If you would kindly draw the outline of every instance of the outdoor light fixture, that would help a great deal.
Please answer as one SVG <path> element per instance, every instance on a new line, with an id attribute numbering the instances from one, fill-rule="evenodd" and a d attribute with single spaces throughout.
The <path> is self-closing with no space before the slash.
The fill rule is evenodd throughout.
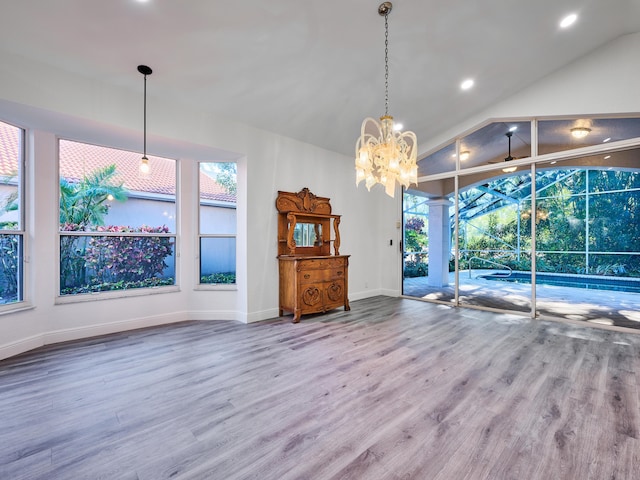
<path id="1" fill-rule="evenodd" d="M 355 152 L 356 186 L 363 180 L 368 190 L 377 183 L 384 185 L 386 194 L 394 198 L 396 181 L 407 189 L 412 183 L 417 184 L 417 138 L 413 132 L 402 132 L 394 129 L 393 117 L 388 113 L 388 80 L 389 76 L 388 57 L 388 16 L 392 9 L 392 2 L 384 2 L 378 8 L 379 15 L 385 17 L 385 114 L 380 117 L 380 122 L 370 117 L 364 120 L 361 127 L 361 135 L 356 144 Z"/>
<path id="2" fill-rule="evenodd" d="M 139 172 L 141 176 L 146 177 L 151 174 L 151 170 L 150 166 L 149 161 L 146 154 L 146 116 L 146 83 L 148 75 L 152 74 L 152 69 L 145 65 L 139 65 L 137 69 L 144 77 L 144 93 L 143 128 L 143 156 L 141 159 L 139 167 Z"/>
<path id="3" fill-rule="evenodd" d="M 570 130 L 572 136 L 577 139 L 581 139 L 587 136 L 591 131 L 591 129 L 586 127 L 575 127 Z"/>
<path id="4" fill-rule="evenodd" d="M 461 151 L 460 154 L 460 160 L 462 161 L 466 161 L 470 156 L 470 152 L 468 151 Z"/>

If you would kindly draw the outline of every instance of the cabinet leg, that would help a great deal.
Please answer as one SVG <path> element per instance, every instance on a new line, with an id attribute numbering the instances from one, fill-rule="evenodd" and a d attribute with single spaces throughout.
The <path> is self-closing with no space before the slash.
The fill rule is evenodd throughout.
<path id="1" fill-rule="evenodd" d="M 283 309 L 279 309 L 279 315 L 280 317 L 283 316 L 284 312 Z"/>
<path id="2" fill-rule="evenodd" d="M 300 311 L 295 311 L 294 314 L 293 318 L 292 323 L 298 323 L 300 322 L 300 318 L 301 314 Z"/>
<path id="3" fill-rule="evenodd" d="M 348 299 L 345 301 L 344 310 L 346 311 L 350 311 L 350 307 Z"/>

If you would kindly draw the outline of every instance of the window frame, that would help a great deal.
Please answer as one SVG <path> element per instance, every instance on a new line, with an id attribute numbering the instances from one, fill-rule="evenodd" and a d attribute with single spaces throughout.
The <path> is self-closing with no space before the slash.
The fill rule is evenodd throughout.
<path id="1" fill-rule="evenodd" d="M 180 291 L 179 274 L 179 216 L 180 209 L 179 180 L 179 160 L 165 157 L 160 157 L 175 162 L 175 175 L 174 179 L 175 197 L 175 226 L 174 231 L 165 233 L 159 232 L 151 232 L 147 233 L 137 232 L 78 231 L 62 231 L 58 222 L 56 232 L 56 285 L 55 304 L 63 304 L 85 302 L 118 298 L 134 297 L 175 292 Z M 62 237 L 106 237 L 113 238 L 124 237 L 153 238 L 157 237 L 173 239 L 174 277 L 174 285 L 166 285 L 94 292 L 70 294 L 62 295 L 61 290 L 61 266 L 62 262 L 60 248 Z M 57 189 L 59 195 L 61 174 L 60 165 L 60 142 L 65 141 L 95 146 L 97 147 L 124 151 L 142 156 L 141 153 L 113 146 L 106 146 L 75 139 L 56 137 Z M 56 209 L 59 216 L 59 204 Z"/>
<path id="2" fill-rule="evenodd" d="M 234 163 L 236 166 L 236 173 L 238 168 L 238 160 L 199 160 L 195 170 L 195 181 L 197 186 L 195 203 L 197 211 L 197 233 L 194 246 L 195 250 L 195 290 L 208 290 L 233 291 L 237 290 L 238 281 L 237 274 L 238 261 L 237 248 L 237 232 L 238 228 L 237 205 L 237 196 L 236 198 L 235 207 L 231 207 L 221 206 L 221 208 L 232 208 L 236 211 L 235 220 L 235 233 L 218 233 L 212 234 L 206 233 L 202 233 L 201 194 L 200 173 L 202 164 L 225 163 Z M 209 238 L 227 238 L 234 239 L 236 251 L 235 256 L 235 268 L 236 278 L 234 283 L 202 283 L 201 280 L 201 250 L 202 240 Z M 237 174 L 236 176 L 236 188 L 237 186 Z"/>
<path id="3" fill-rule="evenodd" d="M 0 305 L 0 315 L 14 312 L 26 309 L 32 308 L 29 288 L 28 239 L 26 226 L 27 218 L 26 176 L 27 170 L 27 129 L 10 122 L 0 119 L 1 122 L 14 128 L 18 129 L 20 133 L 17 163 L 18 170 L 17 177 L 17 181 L 19 220 L 19 228 L 16 230 L 0 230 L 3 235 L 14 235 L 19 237 L 19 249 L 22 253 L 18 257 L 17 263 L 18 273 L 17 271 L 18 283 L 17 287 L 19 300 L 9 303 Z"/>

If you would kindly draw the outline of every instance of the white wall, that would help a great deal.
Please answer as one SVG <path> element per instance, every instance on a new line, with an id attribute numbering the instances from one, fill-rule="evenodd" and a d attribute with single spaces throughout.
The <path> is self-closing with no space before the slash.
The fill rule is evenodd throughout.
<path id="1" fill-rule="evenodd" d="M 190 110 L 149 95 L 147 147 L 150 154 L 179 159 L 179 267 L 177 275 L 180 286 L 175 292 L 56 305 L 57 252 L 56 245 L 58 192 L 57 187 L 56 136 L 134 151 L 141 151 L 140 93 L 118 89 L 95 80 L 72 75 L 47 66 L 29 63 L 18 57 L 0 52 L 0 120 L 31 129 L 29 151 L 32 156 L 27 165 L 28 211 L 28 290 L 30 309 L 0 314 L 0 359 L 43 344 L 163 323 L 191 319 L 230 319 L 242 321 L 255 321 L 278 316 L 277 235 L 275 201 L 278 190 L 297 191 L 304 187 L 319 195 L 331 197 L 334 213 L 343 214 L 341 226 L 342 254 L 351 254 L 349 285 L 351 301 L 382 293 L 395 295 L 399 293 L 399 255 L 396 248 L 386 248 L 388 235 L 397 235 L 395 224 L 399 219 L 399 199 L 391 200 L 380 190 L 370 193 L 355 187 L 353 159 L 287 138 Z M 238 199 L 238 281 L 236 290 L 196 290 L 197 267 L 197 160 L 237 160 L 239 184 Z"/>

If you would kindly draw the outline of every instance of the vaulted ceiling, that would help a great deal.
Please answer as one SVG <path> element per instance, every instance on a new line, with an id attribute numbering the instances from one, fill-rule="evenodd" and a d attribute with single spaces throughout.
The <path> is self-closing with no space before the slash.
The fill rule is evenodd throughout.
<path id="1" fill-rule="evenodd" d="M 143 63 L 155 70 L 148 82 L 148 98 L 164 97 L 204 111 L 304 141 L 351 156 L 363 119 L 384 114 L 384 19 L 377 14 L 379 1 L 347 0 L 304 1 L 300 0 L 243 0 L 223 2 L 212 0 L 112 0 L 99 2 L 83 0 L 25 0 L 4 3 L 0 20 L 0 50 L 134 91 L 141 90 L 141 77 L 135 67 Z M 424 141 L 584 55 L 621 35 L 640 31 L 640 0 L 482 0 L 397 0 L 389 17 L 390 113 Z M 579 19 L 572 28 L 561 30 L 558 25 L 562 17 L 574 11 Z M 461 92 L 460 83 L 467 78 L 475 78 L 475 88 Z"/>

